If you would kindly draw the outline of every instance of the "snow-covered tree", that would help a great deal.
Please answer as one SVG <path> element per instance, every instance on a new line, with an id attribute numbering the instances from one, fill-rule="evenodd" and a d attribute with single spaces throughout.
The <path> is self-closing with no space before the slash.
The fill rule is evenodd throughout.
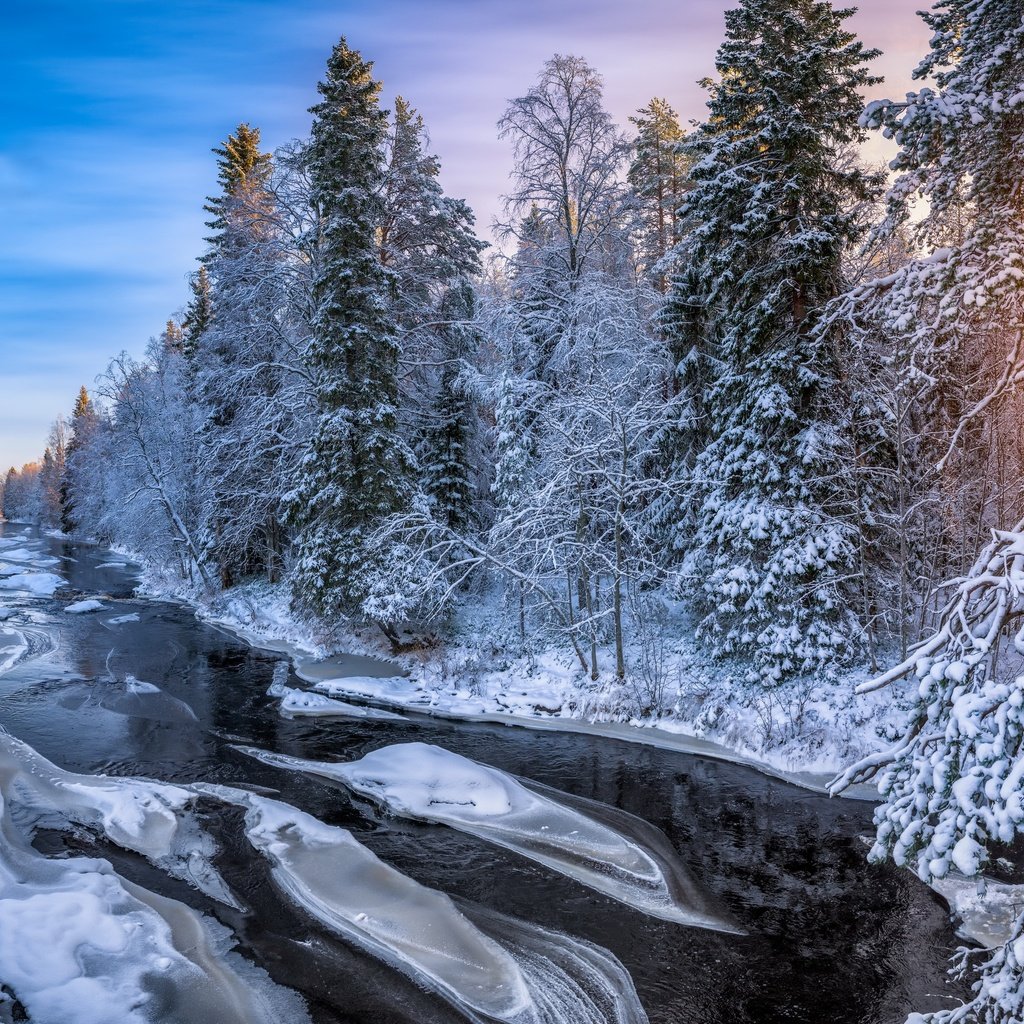
<path id="1" fill-rule="evenodd" d="M 225 192 L 206 206 L 215 216 L 210 248 L 194 281 L 198 287 L 209 270 L 209 311 L 197 320 L 187 336 L 197 344 L 196 363 L 199 395 L 206 415 L 201 447 L 201 471 L 208 482 L 209 501 L 204 511 L 202 534 L 205 552 L 218 564 L 222 585 L 259 573 L 275 582 L 284 573 L 287 542 L 284 495 L 292 488 L 302 445 L 308 436 L 307 415 L 302 406 L 311 399 L 308 380 L 301 363 L 307 337 L 305 318 L 295 304 L 295 277 L 306 277 L 305 254 L 299 250 L 296 235 L 300 230 L 277 200 L 276 191 L 291 172 L 291 165 L 277 172 L 269 154 L 261 152 L 259 130 L 243 123 L 216 152 L 220 157 L 219 177 Z"/>
<path id="2" fill-rule="evenodd" d="M 963 400 L 934 469 L 938 476 L 970 452 L 978 431 L 1019 430 L 1019 419 L 999 423 L 1023 381 L 1021 339 L 1024 298 L 1024 240 L 1020 214 L 1021 154 L 1024 150 L 1024 6 L 1017 0 L 943 0 L 924 16 L 932 32 L 931 50 L 914 74 L 935 83 L 901 100 L 871 105 L 866 120 L 893 136 L 900 146 L 885 232 L 912 230 L 923 254 L 892 274 L 868 283 L 854 295 L 857 302 L 882 315 L 890 333 L 905 339 L 919 365 L 941 391 L 968 352 L 982 371 L 958 377 Z M 1024 610 L 1024 521 L 1019 512 L 995 531 L 969 571 L 953 583 L 936 630 L 896 666 L 860 687 L 866 693 L 911 678 L 913 702 L 905 734 L 891 749 L 860 761 L 835 781 L 833 791 L 876 776 L 884 803 L 876 810 L 877 838 L 871 857 L 910 864 L 923 879 L 941 878 L 954 868 L 967 875 L 980 874 L 994 845 L 1011 841 L 1024 830 L 1024 636 L 1018 621 Z M 1004 947 L 981 953 L 964 953 L 959 966 L 975 992 L 967 1005 L 912 1019 L 938 1024 L 1019 1022 L 1024 1001 L 1024 918 L 1018 918 Z M 915 198 L 927 200 L 923 219 L 906 227 Z"/>
<path id="3" fill-rule="evenodd" d="M 514 188 L 505 199 L 508 221 L 500 227 L 506 237 L 525 243 L 525 251 L 532 251 L 539 225 L 545 228 L 547 256 L 563 296 L 576 287 L 587 271 L 615 269 L 629 196 L 619 177 L 630 147 L 603 104 L 603 82 L 595 70 L 580 57 L 556 55 L 544 65 L 536 85 L 522 97 L 512 100 L 499 123 L 499 135 L 512 141 L 515 155 Z"/>
<path id="4" fill-rule="evenodd" d="M 61 524 L 63 502 L 62 498 L 69 438 L 68 424 L 63 416 L 58 416 L 51 429 L 41 465 L 39 482 L 41 491 L 39 519 L 42 525 L 52 528 L 59 528 Z"/>
<path id="5" fill-rule="evenodd" d="M 372 77 L 372 67 L 342 39 L 334 48 L 319 90 L 323 100 L 312 108 L 314 121 L 308 155 L 313 201 L 319 213 L 320 251 L 313 284 L 314 311 L 308 365 L 314 377 L 319 409 L 315 431 L 290 500 L 291 519 L 298 532 L 298 559 L 293 580 L 298 601 L 323 615 L 368 611 L 385 626 L 402 615 L 401 595 L 380 595 L 371 610 L 364 607 L 380 576 L 391 565 L 393 552 L 368 544 L 376 525 L 402 509 L 410 497 L 414 456 L 399 432 L 397 415 L 399 350 L 395 321 L 389 309 L 391 277 L 381 262 L 377 236 L 383 169 L 381 151 L 387 123 L 378 103 L 379 85 Z"/>
<path id="6" fill-rule="evenodd" d="M 391 303 L 400 338 L 398 422 L 408 443 L 421 458 L 424 487 L 443 508 L 445 517 L 465 523 L 474 517 L 471 479 L 482 474 L 481 453 L 474 404 L 465 387 L 480 338 L 474 322 L 476 302 L 470 281 L 481 272 L 480 254 L 487 245 L 474 236 L 474 216 L 465 202 L 445 195 L 439 180 L 440 160 L 427 151 L 428 140 L 423 119 L 401 96 L 396 98 L 393 121 L 384 146 L 384 169 L 378 231 L 382 264 L 390 271 Z"/>
<path id="7" fill-rule="evenodd" d="M 187 390 L 188 368 L 184 356 L 157 340 L 150 345 L 146 362 L 139 362 L 124 354 L 112 360 L 101 380 L 100 393 L 110 406 L 109 417 L 96 424 L 76 458 L 76 470 L 71 479 L 72 495 L 81 533 L 125 546 L 144 555 L 181 579 L 213 588 L 198 538 L 200 513 L 203 502 L 202 481 L 196 471 L 200 413 Z"/>
<path id="8" fill-rule="evenodd" d="M 481 470 L 483 465 L 482 432 L 477 397 L 471 380 L 472 368 L 480 342 L 480 332 L 476 326 L 475 295 L 470 282 L 463 280 L 448 290 L 438 308 L 439 361 L 442 367 L 433 406 L 432 420 L 425 432 L 420 459 L 425 488 L 433 500 L 435 515 L 454 530 L 465 530 L 479 517 Z"/>
<path id="9" fill-rule="evenodd" d="M 70 424 L 70 438 L 67 445 L 65 470 L 61 485 L 61 528 L 65 533 L 74 534 L 79 526 L 72 481 L 79 471 L 79 464 L 83 457 L 83 450 L 87 448 L 90 437 L 96 426 L 96 410 L 86 387 L 82 386 L 74 404 Z M 88 467 L 82 467 L 84 472 L 88 472 Z"/>
<path id="10" fill-rule="evenodd" d="M 40 481 L 41 463 L 34 462 L 23 465 L 20 471 L 14 467 L 10 468 L 4 481 L 2 515 L 9 520 L 30 523 L 39 523 L 41 504 L 41 485 Z"/>
<path id="11" fill-rule="evenodd" d="M 718 654 L 743 658 L 752 677 L 769 684 L 795 672 L 825 669 L 854 651 L 856 627 L 843 587 L 854 566 L 855 542 L 836 406 L 836 336 L 818 331 L 821 311 L 840 291 L 842 251 L 857 239 L 860 223 L 851 209 L 877 186 L 870 174 L 840 165 L 840 150 L 859 138 L 860 89 L 873 81 L 865 66 L 872 56 L 843 25 L 849 14 L 819 0 L 746 0 L 726 15 L 726 40 L 717 54 L 718 79 L 709 83 L 709 118 L 689 138 L 692 186 L 682 213 L 696 225 L 677 255 L 687 271 L 674 279 L 671 303 L 696 314 L 697 348 L 714 359 L 713 376 L 702 399 L 710 435 L 692 470 L 698 510 L 680 585 L 702 614 L 699 632 Z"/>
<path id="12" fill-rule="evenodd" d="M 213 302 L 212 287 L 207 267 L 203 264 L 190 281 L 191 296 L 182 321 L 183 338 L 183 349 L 188 358 L 194 358 L 201 336 L 209 329 L 213 322 Z"/>

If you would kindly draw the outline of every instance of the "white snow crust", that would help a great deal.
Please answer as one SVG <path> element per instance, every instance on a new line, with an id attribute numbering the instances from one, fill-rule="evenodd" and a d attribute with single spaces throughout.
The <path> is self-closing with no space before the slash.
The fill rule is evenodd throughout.
<path id="1" fill-rule="evenodd" d="M 299 997 L 275 986 L 264 973 L 227 951 L 226 930 L 183 904 L 151 893 L 120 878 L 106 860 L 83 857 L 52 859 L 41 855 L 27 842 L 42 806 L 79 821 L 88 805 L 110 833 L 150 853 L 166 845 L 167 831 L 162 817 L 189 795 L 183 791 L 151 784 L 150 800 L 143 797 L 140 780 L 131 780 L 117 798 L 105 780 L 90 786 L 88 778 L 61 772 L 21 742 L 0 731 L 0 977 L 37 1024 L 192 1024 L 216 1021 L 220 1024 L 277 1024 L 284 1020 L 298 1024 L 309 1020 Z"/>
<path id="2" fill-rule="evenodd" d="M 404 720 L 401 715 L 380 708 L 360 706 L 326 697 L 322 694 L 288 687 L 275 682 L 268 690 L 268 694 L 280 698 L 279 712 L 284 717 L 334 717 L 355 718 L 371 720 Z"/>
<path id="3" fill-rule="evenodd" d="M 66 580 L 54 573 L 44 572 L 21 571 L 0 578 L 0 591 L 22 592 L 37 596 L 52 596 L 58 588 L 67 584 Z"/>

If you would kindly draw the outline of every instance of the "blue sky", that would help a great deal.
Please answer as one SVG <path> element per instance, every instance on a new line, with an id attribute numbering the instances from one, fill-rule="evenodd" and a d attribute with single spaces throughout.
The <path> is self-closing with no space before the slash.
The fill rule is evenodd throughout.
<path id="1" fill-rule="evenodd" d="M 726 0 L 335 0 L 34 0 L 6 5 L 0 37 L 0 444 L 0 467 L 37 457 L 55 414 L 68 411 L 81 383 L 90 387 L 111 356 L 124 349 L 137 354 L 187 298 L 187 278 L 203 246 L 203 197 L 215 191 L 215 159 L 210 152 L 242 120 L 260 126 L 268 149 L 306 133 L 317 82 L 332 45 L 342 33 L 374 63 L 387 103 L 399 92 L 424 114 L 449 193 L 469 199 L 485 235 L 506 187 L 511 158 L 493 128 L 508 99 L 527 90 L 544 60 L 555 52 L 581 54 L 605 76 L 607 105 L 621 122 L 653 96 L 665 96 L 685 119 L 701 117 L 704 95 L 695 82 L 712 71 Z M 884 94 L 902 94 L 909 86 L 908 71 L 927 46 L 927 32 L 915 16 L 916 0 L 865 0 L 853 23 L 867 44 L 887 50 L 878 67 L 889 79 Z"/>

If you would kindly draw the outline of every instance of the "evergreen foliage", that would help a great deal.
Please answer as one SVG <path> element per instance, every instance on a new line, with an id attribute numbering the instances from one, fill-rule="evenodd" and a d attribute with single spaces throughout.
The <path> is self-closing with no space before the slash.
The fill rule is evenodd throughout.
<path id="1" fill-rule="evenodd" d="M 295 595 L 301 603 L 324 615 L 361 612 L 377 577 L 389 565 L 389 552 L 369 542 L 375 526 L 410 500 L 414 457 L 398 430 L 397 407 L 398 346 L 395 321 L 387 305 L 393 279 L 381 262 L 377 239 L 383 170 L 381 150 L 387 123 L 378 103 L 379 85 L 372 77 L 372 67 L 342 39 L 331 53 L 325 79 L 318 87 L 323 100 L 312 108 L 314 121 L 308 155 L 313 201 L 320 215 L 320 259 L 313 285 L 314 311 L 308 365 L 314 375 L 319 411 L 314 433 L 296 489 L 289 497 L 291 519 L 297 530 L 298 553 L 294 579 Z M 386 621 L 392 610 L 382 604 L 372 610 Z"/>
<path id="2" fill-rule="evenodd" d="M 197 351 L 200 339 L 209 329 L 213 322 L 213 298 L 211 281 L 206 266 L 202 265 L 190 281 L 191 297 L 182 321 L 183 341 L 183 353 L 190 359 L 194 359 Z"/>
<path id="3" fill-rule="evenodd" d="M 839 166 L 839 149 L 859 138 L 860 89 L 875 82 L 864 67 L 873 56 L 842 25 L 849 14 L 819 0 L 746 0 L 726 15 L 726 41 L 717 55 L 718 81 L 709 82 L 709 118 L 689 140 L 693 185 L 683 213 L 697 224 L 678 256 L 689 271 L 675 278 L 671 300 L 676 309 L 700 310 L 698 350 L 714 358 L 713 378 L 704 395 L 710 439 L 693 465 L 694 488 L 700 507 L 681 586 L 693 593 L 702 617 L 700 632 L 719 654 L 741 656 L 766 683 L 796 672 L 824 669 L 853 652 L 857 630 L 842 589 L 854 563 L 854 528 L 847 518 L 849 500 L 835 413 L 837 339 L 818 330 L 822 308 L 840 293 L 843 249 L 857 240 L 860 227 L 850 208 L 877 187 L 871 175 Z"/>

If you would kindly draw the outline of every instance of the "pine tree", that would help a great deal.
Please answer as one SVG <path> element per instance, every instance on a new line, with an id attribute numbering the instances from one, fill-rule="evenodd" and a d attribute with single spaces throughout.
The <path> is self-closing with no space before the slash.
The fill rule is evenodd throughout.
<path id="1" fill-rule="evenodd" d="M 667 276 L 657 265 L 682 238 L 682 222 L 679 215 L 688 186 L 689 160 L 682 145 L 685 137 L 676 113 L 665 99 L 654 98 L 629 121 L 636 126 L 637 134 L 633 142 L 634 156 L 627 176 L 639 206 L 640 220 L 639 254 L 643 268 L 661 292 L 667 290 Z"/>
<path id="2" fill-rule="evenodd" d="M 395 324 L 387 305 L 392 280 L 381 262 L 377 240 L 385 117 L 378 104 L 379 84 L 372 77 L 372 67 L 342 39 L 332 51 L 325 80 L 318 85 L 323 100 L 311 109 L 315 117 L 308 154 L 313 200 L 319 212 L 321 245 L 313 292 L 315 308 L 308 362 L 316 378 L 319 418 L 289 507 L 298 535 L 298 556 L 293 587 L 299 601 L 321 615 L 360 611 L 388 557 L 372 543 L 375 528 L 409 501 L 413 456 L 398 432 L 396 403 L 399 350 Z M 386 609 L 374 609 L 385 620 L 390 617 Z"/>
<path id="3" fill-rule="evenodd" d="M 691 552 L 683 576 L 698 580 L 695 603 L 702 615 L 699 632 L 719 655 L 741 656 L 750 666 L 750 676 L 769 683 L 795 672 L 823 669 L 853 651 L 853 627 L 842 591 L 855 554 L 853 526 L 843 520 L 849 505 L 836 426 L 836 338 L 819 332 L 820 313 L 841 288 L 841 256 L 861 231 L 852 207 L 878 187 L 871 175 L 839 165 L 840 150 L 860 137 L 858 90 L 875 81 L 863 66 L 873 56 L 842 26 L 851 11 L 837 11 L 825 0 L 746 0 L 726 14 L 727 38 L 717 54 L 718 81 L 707 82 L 709 117 L 689 142 L 693 184 L 683 212 L 697 224 L 678 256 L 692 271 L 676 279 L 671 300 L 678 309 L 699 311 L 700 349 L 717 363 L 704 399 L 711 435 L 693 470 L 700 504 Z"/>

